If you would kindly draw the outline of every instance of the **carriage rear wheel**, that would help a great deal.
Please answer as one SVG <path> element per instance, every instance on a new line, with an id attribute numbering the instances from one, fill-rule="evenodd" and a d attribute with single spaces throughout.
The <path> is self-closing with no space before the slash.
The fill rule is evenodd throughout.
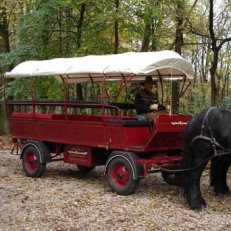
<path id="1" fill-rule="evenodd" d="M 39 152 L 37 148 L 33 146 L 28 146 L 23 150 L 22 157 L 22 163 L 25 174 L 30 177 L 38 177 L 42 176 L 46 169 L 46 163 L 41 163 L 40 160 Z"/>
<path id="2" fill-rule="evenodd" d="M 109 163 L 107 173 L 107 178 L 110 186 L 113 191 L 120 195 L 128 195 L 134 193 L 135 190 L 139 183 L 139 180 L 134 180 L 133 177 L 133 173 L 131 165 L 127 160 L 121 157 L 116 157 Z"/>
<path id="3" fill-rule="evenodd" d="M 163 178 L 165 182 L 166 182 L 171 185 L 180 186 L 182 186 L 182 172 L 161 172 Z"/>

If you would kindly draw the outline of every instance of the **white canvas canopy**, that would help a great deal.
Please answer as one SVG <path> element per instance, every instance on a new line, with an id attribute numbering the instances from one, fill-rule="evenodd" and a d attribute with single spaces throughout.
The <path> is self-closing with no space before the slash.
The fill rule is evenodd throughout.
<path id="1" fill-rule="evenodd" d="M 129 52 L 120 54 L 108 55 L 92 55 L 83 57 L 67 58 L 58 58 L 49 60 L 37 61 L 26 61 L 18 65 L 10 72 L 5 73 L 5 78 L 14 78 L 40 76 L 52 76 L 60 80 L 61 80 L 61 76 L 67 79 L 67 82 L 79 83 L 88 82 L 102 82 L 106 75 L 105 81 L 111 81 L 120 80 L 124 76 L 134 76 L 133 81 L 139 81 L 144 79 L 144 76 L 150 75 L 154 78 L 162 78 L 162 80 L 167 79 L 181 79 L 185 78 L 188 80 L 193 80 L 193 68 L 191 64 L 177 53 L 176 52 L 165 50 L 167 51 L 149 52 Z"/>

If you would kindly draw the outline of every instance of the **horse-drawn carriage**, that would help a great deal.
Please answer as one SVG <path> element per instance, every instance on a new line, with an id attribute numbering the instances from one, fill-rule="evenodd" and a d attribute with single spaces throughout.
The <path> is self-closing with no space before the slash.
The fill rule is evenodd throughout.
<path id="1" fill-rule="evenodd" d="M 58 160 L 77 165 L 80 171 L 89 172 L 97 166 L 104 165 L 109 185 L 117 194 L 126 195 L 133 193 L 140 180 L 146 178 L 149 172 L 160 172 L 167 183 L 179 186 L 181 172 L 173 171 L 179 168 L 182 157 L 183 139 L 185 127 L 191 116 L 173 113 L 170 109 L 169 114 L 157 115 L 153 122 L 145 121 L 139 121 L 136 116 L 134 103 L 128 102 L 117 102 L 118 96 L 134 84 L 142 82 L 148 74 L 157 80 L 161 90 L 166 89 L 165 83 L 171 89 L 173 83 L 180 82 L 181 87 L 179 96 L 183 95 L 193 77 L 193 69 L 191 64 L 176 53 L 171 51 L 159 51 L 161 52 L 127 53 L 115 55 L 91 56 L 72 58 L 63 58 L 41 61 L 27 61 L 20 64 L 11 71 L 5 74 L 5 78 L 33 78 L 33 84 L 31 88 L 31 100 L 5 100 L 13 139 L 18 147 L 22 145 L 20 156 L 25 174 L 30 177 L 39 177 L 44 173 L 47 163 Z M 63 83 L 63 100 L 56 101 L 36 99 L 33 87 L 37 80 L 44 76 L 50 76 Z M 87 84 L 100 85 L 100 101 L 78 101 L 68 100 L 67 89 L 70 84 Z M 106 86 L 117 83 L 117 92 L 109 92 Z M 165 103 L 172 105 L 173 101 L 170 96 Z M 168 96 L 172 95 L 170 90 Z"/>

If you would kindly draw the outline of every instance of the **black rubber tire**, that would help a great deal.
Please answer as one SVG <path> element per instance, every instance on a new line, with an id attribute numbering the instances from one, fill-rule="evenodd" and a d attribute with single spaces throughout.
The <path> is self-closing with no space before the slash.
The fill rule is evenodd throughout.
<path id="1" fill-rule="evenodd" d="M 163 178 L 165 182 L 166 182 L 171 185 L 178 186 L 182 186 L 182 172 L 161 172 Z"/>
<path id="2" fill-rule="evenodd" d="M 46 170 L 46 163 L 41 163 L 40 160 L 39 153 L 38 149 L 34 146 L 33 145 L 29 145 L 23 150 L 22 157 L 22 163 L 25 174 L 30 177 L 39 177 L 43 175 Z"/>
<path id="3" fill-rule="evenodd" d="M 78 171 L 89 173 L 87 172 L 91 172 L 95 167 L 91 167 L 87 166 L 77 165 L 77 168 L 80 170 Z"/>
<path id="4" fill-rule="evenodd" d="M 107 178 L 111 189 L 119 195 L 129 195 L 135 192 L 135 190 L 139 183 L 139 179 L 134 181 L 133 177 L 133 173 L 131 165 L 127 160 L 121 157 L 115 157 L 114 159 L 110 161 L 108 166 L 107 173 Z"/>

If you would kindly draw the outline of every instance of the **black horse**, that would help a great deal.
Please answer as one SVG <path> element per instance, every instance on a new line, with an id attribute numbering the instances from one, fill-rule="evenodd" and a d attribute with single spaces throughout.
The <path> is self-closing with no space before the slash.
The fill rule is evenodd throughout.
<path id="1" fill-rule="evenodd" d="M 217 195 L 221 196 L 225 193 L 229 191 L 226 180 L 227 171 L 229 167 L 231 160 L 231 111 L 214 107 L 202 111 L 190 120 L 186 128 L 184 138 L 184 147 L 182 165 L 182 169 L 189 169 L 183 173 L 183 186 L 187 202 L 192 210 L 199 210 L 206 204 L 201 194 L 200 185 L 200 179 L 203 171 L 210 159 L 212 159 L 210 172 L 211 182 Z"/>

